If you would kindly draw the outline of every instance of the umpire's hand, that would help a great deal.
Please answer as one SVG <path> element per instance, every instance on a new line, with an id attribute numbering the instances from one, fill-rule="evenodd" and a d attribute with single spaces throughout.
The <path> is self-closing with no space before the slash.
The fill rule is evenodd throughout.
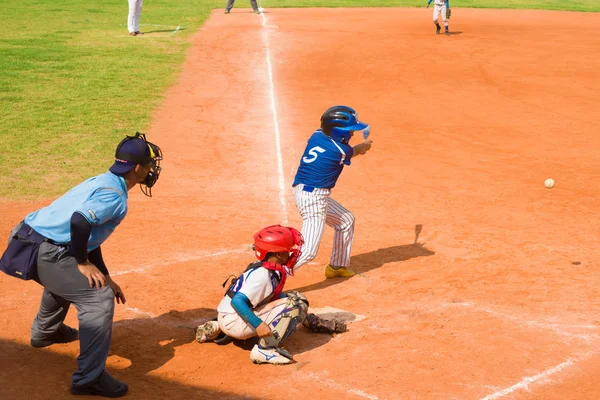
<path id="1" fill-rule="evenodd" d="M 83 262 L 85 263 L 78 264 L 78 268 L 81 273 L 88 279 L 89 285 L 90 287 L 103 288 L 106 284 L 106 279 L 104 275 L 98 269 L 95 265 L 88 261 Z"/>

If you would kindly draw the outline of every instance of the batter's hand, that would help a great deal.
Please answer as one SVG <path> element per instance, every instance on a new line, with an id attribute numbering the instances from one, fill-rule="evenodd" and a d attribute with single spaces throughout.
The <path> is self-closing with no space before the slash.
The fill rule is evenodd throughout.
<path id="1" fill-rule="evenodd" d="M 366 140 L 365 140 L 359 144 L 358 144 L 353 147 L 354 151 L 354 156 L 365 154 L 371 147 L 373 141 L 368 139 Z"/>
<path id="2" fill-rule="evenodd" d="M 108 286 L 109 285 L 113 292 L 115 296 L 116 300 L 118 304 L 124 304 L 126 303 L 126 299 L 123 292 L 118 284 L 115 283 L 110 276 L 106 276 Z"/>
<path id="3" fill-rule="evenodd" d="M 258 336 L 258 337 L 262 338 L 271 336 L 272 334 L 272 332 L 268 325 L 264 322 L 263 322 L 256 328 L 256 332 Z"/>
<path id="4" fill-rule="evenodd" d="M 88 261 L 83 262 L 85 263 L 78 264 L 78 268 L 81 274 L 87 278 L 90 287 L 103 288 L 106 284 L 106 279 L 104 275 L 100 272 L 96 266 Z"/>

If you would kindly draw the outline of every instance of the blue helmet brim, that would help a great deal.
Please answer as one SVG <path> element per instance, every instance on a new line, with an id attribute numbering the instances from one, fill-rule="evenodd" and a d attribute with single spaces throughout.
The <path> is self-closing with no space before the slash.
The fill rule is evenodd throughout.
<path id="1" fill-rule="evenodd" d="M 354 125 L 342 128 L 345 130 L 353 131 L 357 131 L 365 129 L 368 125 L 369 126 L 368 124 L 357 121 Z"/>

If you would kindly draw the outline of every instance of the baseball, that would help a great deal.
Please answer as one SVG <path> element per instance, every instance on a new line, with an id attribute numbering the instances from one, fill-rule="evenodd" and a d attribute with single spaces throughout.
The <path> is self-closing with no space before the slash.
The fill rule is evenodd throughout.
<path id="1" fill-rule="evenodd" d="M 553 188 L 555 185 L 555 183 L 553 179 L 549 178 L 544 183 L 545 187 L 548 188 Z"/>

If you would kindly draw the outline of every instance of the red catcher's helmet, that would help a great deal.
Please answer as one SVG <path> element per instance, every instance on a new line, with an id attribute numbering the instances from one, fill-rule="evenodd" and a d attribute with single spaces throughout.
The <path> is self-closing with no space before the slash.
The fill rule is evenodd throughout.
<path id="1" fill-rule="evenodd" d="M 258 260 L 263 261 L 268 253 L 286 252 L 290 252 L 290 260 L 287 267 L 292 269 L 301 253 L 301 248 L 304 242 L 301 233 L 297 230 L 291 227 L 286 227 L 279 225 L 273 225 L 263 229 L 254 235 L 254 246 L 255 254 Z"/>

